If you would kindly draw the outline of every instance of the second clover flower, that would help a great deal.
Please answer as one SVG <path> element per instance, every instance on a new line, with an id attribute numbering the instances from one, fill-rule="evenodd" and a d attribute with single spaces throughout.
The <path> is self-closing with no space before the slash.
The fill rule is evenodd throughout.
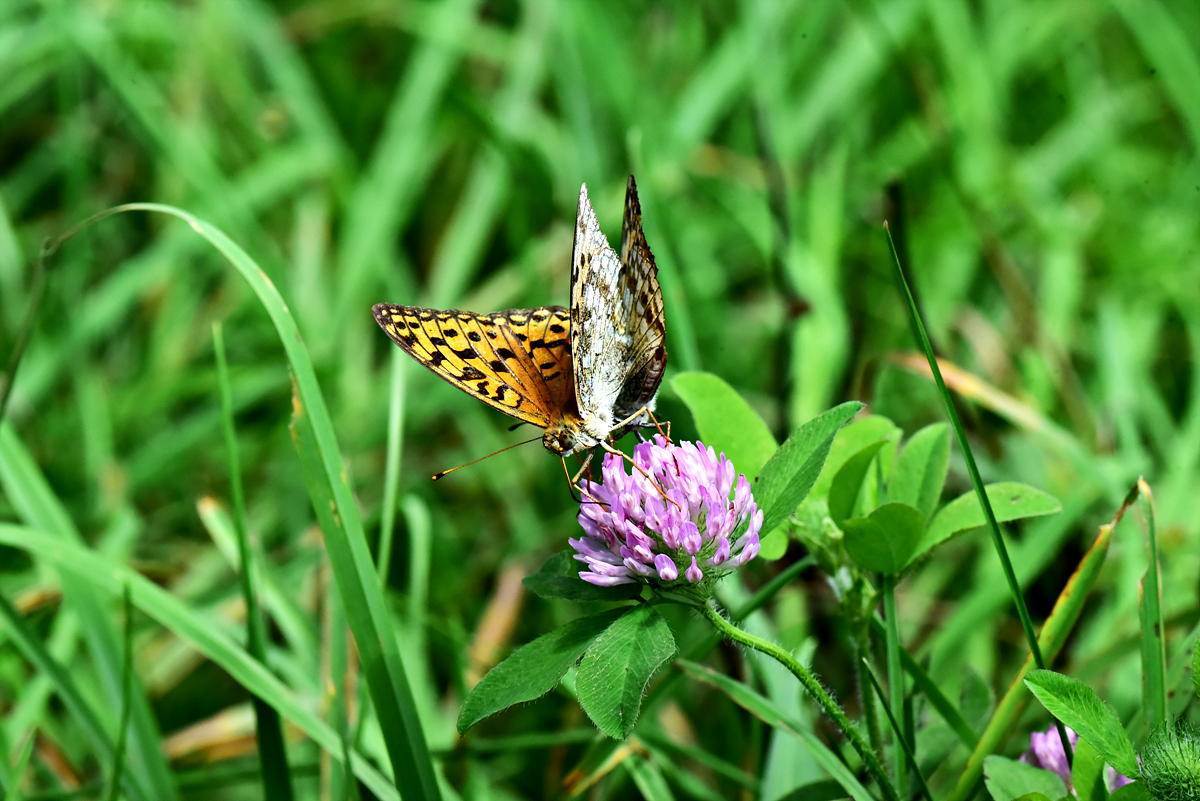
<path id="1" fill-rule="evenodd" d="M 623 458 L 610 452 L 604 456 L 601 482 L 580 481 L 583 500 L 578 519 L 586 535 L 569 541 L 588 570 L 579 572 L 582 579 L 599 586 L 643 582 L 665 587 L 711 581 L 756 557 L 764 513 L 757 507 L 745 475 L 736 474 L 732 462 L 699 443 L 672 443 L 660 434 L 650 441 L 637 444 L 632 460 L 638 469 L 626 474 Z"/>

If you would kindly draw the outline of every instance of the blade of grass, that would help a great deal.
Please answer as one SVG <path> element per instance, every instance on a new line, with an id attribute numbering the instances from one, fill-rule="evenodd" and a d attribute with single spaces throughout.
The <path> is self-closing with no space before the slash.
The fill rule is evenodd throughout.
<path id="1" fill-rule="evenodd" d="M 47 649 L 34 631 L 4 595 L 0 593 L 0 618 L 5 624 L 7 638 L 50 684 L 70 714 L 73 723 L 90 743 L 100 761 L 111 763 L 115 752 L 115 746 L 98 713 L 75 682 L 69 670 Z M 124 778 L 127 792 L 133 797 L 150 798 L 141 784 L 141 778 L 126 774 Z"/>
<path id="2" fill-rule="evenodd" d="M 964 430 L 943 379 L 913 296 L 901 265 L 889 227 L 885 221 L 884 227 L 893 261 L 898 285 L 904 295 L 912 324 L 916 331 L 954 429 L 975 491 L 985 515 L 995 550 L 999 559 L 1027 641 L 1035 663 L 1040 670 L 1046 667 L 1021 588 L 1016 578 L 1000 528 L 986 493 L 982 479 Z M 1056 726 L 1067 761 L 1071 762 L 1072 750 L 1064 725 L 1056 720 Z"/>
<path id="3" fill-rule="evenodd" d="M 474 19 L 478 0 L 441 0 L 429 21 L 437 34 L 415 45 L 393 99 L 369 164 L 365 167 L 348 203 L 337 261 L 338 282 L 332 319 L 338 326 L 368 311 L 355 309 L 381 264 L 380 255 L 393 249 L 396 232 L 417 201 L 419 185 L 436 163 L 437 144 L 433 132 L 438 103 L 462 55 L 446 44 L 462 37 Z M 411 286 L 414 280 L 410 275 L 406 282 Z"/>
<path id="4" fill-rule="evenodd" d="M 1052 659 L 1062 647 L 1080 615 L 1087 596 L 1095 584 L 1105 560 L 1115 527 L 1136 497 L 1136 487 L 1130 493 L 1110 523 L 1100 526 L 1097 538 L 1082 559 L 1059 596 L 1042 629 L 1041 638 L 1045 651 Z M 948 801 L 965 801 L 975 794 L 982 777 L 984 759 L 1002 746 L 1019 717 L 1030 695 L 1023 682 L 1024 677 L 1034 667 L 1031 654 L 1025 661 L 997 706 L 955 787 Z"/>
<path id="5" fill-rule="evenodd" d="M 900 750 L 910 763 L 925 796 L 930 801 L 934 799 L 922 774 L 914 754 L 905 737 L 896 718 L 890 708 L 877 677 L 869 662 L 865 657 L 861 661 L 869 678 L 874 691 L 883 703 L 882 705 L 888 718 Z M 904 785 L 898 782 L 902 793 L 904 792 Z"/>
<path id="6" fill-rule="evenodd" d="M 0 423 L 0 484 L 21 519 L 42 530 L 51 532 L 65 543 L 82 546 L 83 538 L 30 455 L 9 425 Z M 95 661 L 101 684 L 113 709 L 117 708 L 123 682 L 123 661 L 120 639 L 102 601 L 90 584 L 75 573 L 66 571 L 61 576 L 64 598 L 80 621 L 80 628 Z M 178 799 L 178 792 L 160 746 L 161 739 L 143 686 L 135 675 L 132 713 L 133 731 L 128 769 L 139 778 L 133 786 L 141 790 L 140 797 L 156 801 Z"/>
<path id="7" fill-rule="evenodd" d="M 1158 555 L 1154 500 L 1149 485 L 1140 477 L 1137 486 L 1143 508 L 1148 544 L 1148 568 L 1139 585 L 1139 615 L 1141 627 L 1140 639 L 1143 677 L 1143 696 L 1149 728 L 1153 731 L 1167 722 L 1166 656 L 1165 652 L 1163 615 L 1161 605 L 1161 572 Z"/>
<path id="8" fill-rule="evenodd" d="M 881 591 L 884 603 L 885 645 L 890 694 L 885 696 L 877 685 L 878 695 L 892 724 L 897 743 L 893 753 L 896 786 L 903 794 L 907 785 L 905 766 L 906 758 L 914 760 L 914 767 L 923 786 L 924 781 L 915 765 L 915 759 L 896 722 L 902 717 L 905 697 L 904 678 L 901 664 L 898 625 L 895 600 L 895 576 L 886 573 L 881 576 Z M 877 684 L 877 680 L 864 656 L 862 660 L 866 666 L 872 682 Z M 926 797 L 932 801 L 932 796 L 926 792 Z"/>
<path id="9" fill-rule="evenodd" d="M 188 642 L 250 692 L 261 696 L 318 745 L 340 760 L 342 749 L 338 734 L 309 709 L 308 704 L 293 693 L 275 676 L 237 644 L 208 618 L 197 613 L 176 597 L 125 565 L 119 564 L 80 545 L 59 539 L 40 529 L 0 522 L 0 543 L 45 559 L 99 593 L 115 596 L 128 584 L 134 605 L 143 613 Z M 400 795 L 388 780 L 358 752 L 352 754 L 354 774 L 379 798 L 399 801 Z"/>
<path id="10" fill-rule="evenodd" d="M 133 667 L 133 606 L 129 586 L 125 585 L 123 595 L 123 608 L 125 621 L 124 640 L 125 652 L 123 689 L 116 740 L 111 763 L 109 784 L 107 796 L 108 801 L 117 801 L 120 792 L 127 738 L 127 732 L 131 707 Z"/>
<path id="11" fill-rule="evenodd" d="M 233 402 L 221 323 L 215 321 L 212 326 L 224 436 L 229 464 L 234 530 L 237 544 L 239 581 L 245 608 L 247 631 L 247 648 L 251 655 L 263 665 L 267 666 L 265 623 L 259 601 L 257 568 L 249 541 L 240 464 L 234 420 Z M 293 795 L 281 722 L 278 713 L 260 697 L 252 697 L 255 713 L 259 758 L 261 767 L 264 797 L 289 801 Z"/>
<path id="12" fill-rule="evenodd" d="M 44 251 L 39 257 L 35 265 L 28 297 L 26 314 L 19 330 L 4 371 L 0 378 L 0 421 L 3 421 L 18 367 L 33 331 L 45 286 Z"/>
<path id="13" fill-rule="evenodd" d="M 677 659 L 675 664 L 693 679 L 712 685 L 726 694 L 733 701 L 770 726 L 782 728 L 801 740 L 819 764 L 857 801 L 874 801 L 872 796 L 837 755 L 826 746 L 821 740 L 798 721 L 782 716 L 772 702 L 746 685 L 700 664 L 683 659 Z M 895 798 L 894 792 L 889 795 L 884 785 L 885 797 Z"/>
<path id="14" fill-rule="evenodd" d="M 7 789 L 5 795 L 5 801 L 18 801 L 20 797 L 18 786 L 20 778 L 24 775 L 33 752 L 36 741 L 36 731 L 29 731 L 25 737 L 17 763 L 9 774 L 10 778 L 6 783 Z M 8 773 L 7 764 L 4 770 Z M 4 755 L 7 756 L 7 750 Z"/>
<path id="15" fill-rule="evenodd" d="M 278 627 L 284 639 L 293 651 L 304 654 L 315 654 L 319 646 L 316 627 L 311 618 L 311 613 L 285 590 L 285 581 L 267 564 L 256 558 L 259 568 L 256 572 L 256 581 L 262 600 L 262 606 L 269 614 L 274 625 Z M 236 570 L 239 563 L 237 554 L 236 535 L 233 530 L 233 524 L 227 512 L 212 497 L 202 497 L 197 503 L 197 512 L 201 522 L 231 567 Z"/>
<path id="16" fill-rule="evenodd" d="M 901 664 L 913 679 L 915 688 L 921 692 L 968 749 L 973 749 L 979 741 L 978 734 L 973 730 L 962 715 L 957 706 L 946 697 L 934 680 L 906 650 L 900 649 Z M 876 636 L 886 637 L 885 625 L 876 617 L 871 620 L 872 629 Z"/>
<path id="17" fill-rule="evenodd" d="M 388 608 L 384 600 L 358 512 L 337 444 L 336 435 L 316 378 L 314 367 L 294 320 L 275 287 L 254 261 L 222 232 L 204 221 L 175 207 L 158 204 L 129 204 L 108 210 L 84 223 L 88 224 L 110 214 L 136 210 L 156 212 L 180 218 L 219 251 L 249 283 L 271 319 L 285 351 L 295 381 L 299 412 L 309 418 L 325 480 L 331 489 L 338 525 L 326 534 L 325 544 L 358 647 L 395 776 L 406 778 L 399 787 L 412 797 L 439 798 L 440 793 L 413 697 L 409 687 Z M 77 227 L 58 241 L 73 234 Z"/>
<path id="18" fill-rule="evenodd" d="M 389 401 L 385 459 L 384 490 L 380 513 L 381 517 L 377 564 L 380 586 L 386 589 L 391 559 L 399 487 L 406 384 L 405 373 L 408 358 L 399 349 L 391 348 L 390 353 L 391 361 Z"/>

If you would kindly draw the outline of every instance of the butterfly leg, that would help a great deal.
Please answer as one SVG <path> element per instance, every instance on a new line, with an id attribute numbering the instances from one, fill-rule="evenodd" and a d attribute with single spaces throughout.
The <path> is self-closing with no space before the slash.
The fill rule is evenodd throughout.
<path id="1" fill-rule="evenodd" d="M 590 466 L 594 451 L 589 450 L 579 469 L 571 480 L 572 486 L 577 485 L 580 477 L 586 472 L 590 481 L 591 476 L 590 471 Z M 564 470 L 565 468 L 565 459 L 564 461 Z"/>
<path id="2" fill-rule="evenodd" d="M 682 512 L 682 510 L 678 503 L 666 495 L 660 484 L 629 456 L 617 449 L 607 441 L 602 441 L 598 444 L 608 452 L 621 457 L 630 463 L 634 469 L 640 473 L 654 486 L 665 503 L 669 503 L 673 505 Z"/>
<path id="3" fill-rule="evenodd" d="M 670 442 L 670 421 L 666 421 L 666 433 L 651 409 L 645 405 L 643 407 L 613 426 L 613 431 L 620 431 L 625 427 L 644 414 L 648 416 L 653 424 L 653 427 Z M 639 431 L 639 439 L 646 441 L 641 436 Z"/>

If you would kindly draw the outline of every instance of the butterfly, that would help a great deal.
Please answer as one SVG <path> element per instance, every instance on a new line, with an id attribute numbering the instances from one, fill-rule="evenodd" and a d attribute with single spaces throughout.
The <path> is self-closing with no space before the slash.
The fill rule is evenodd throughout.
<path id="1" fill-rule="evenodd" d="M 627 184 L 620 253 L 614 251 L 601 231 L 584 184 L 580 189 L 573 246 L 570 307 L 546 306 L 482 314 L 381 303 L 372 307 L 375 320 L 400 348 L 447 382 L 516 419 L 543 428 L 542 442 L 547 449 L 562 457 L 603 445 L 635 428 L 648 427 L 666 364 L 664 307 L 654 259 L 644 237 L 636 183 L 631 175 Z"/>

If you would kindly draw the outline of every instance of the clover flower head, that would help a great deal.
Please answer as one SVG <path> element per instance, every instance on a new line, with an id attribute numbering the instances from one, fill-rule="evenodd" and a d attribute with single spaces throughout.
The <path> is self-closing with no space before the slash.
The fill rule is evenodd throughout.
<path id="1" fill-rule="evenodd" d="M 581 538 L 568 540 L 576 551 L 575 558 L 588 566 L 579 577 L 601 587 L 642 581 L 662 587 L 709 582 L 756 557 L 764 515 L 754 501 L 750 486 L 744 475 L 736 475 L 732 462 L 699 443 L 672 443 L 659 433 L 653 440 L 637 444 L 633 456 L 634 469 L 627 474 L 622 456 L 606 453 L 602 467 L 602 482 L 582 480 L 579 488 L 584 498 L 578 518 L 585 533 Z"/>

